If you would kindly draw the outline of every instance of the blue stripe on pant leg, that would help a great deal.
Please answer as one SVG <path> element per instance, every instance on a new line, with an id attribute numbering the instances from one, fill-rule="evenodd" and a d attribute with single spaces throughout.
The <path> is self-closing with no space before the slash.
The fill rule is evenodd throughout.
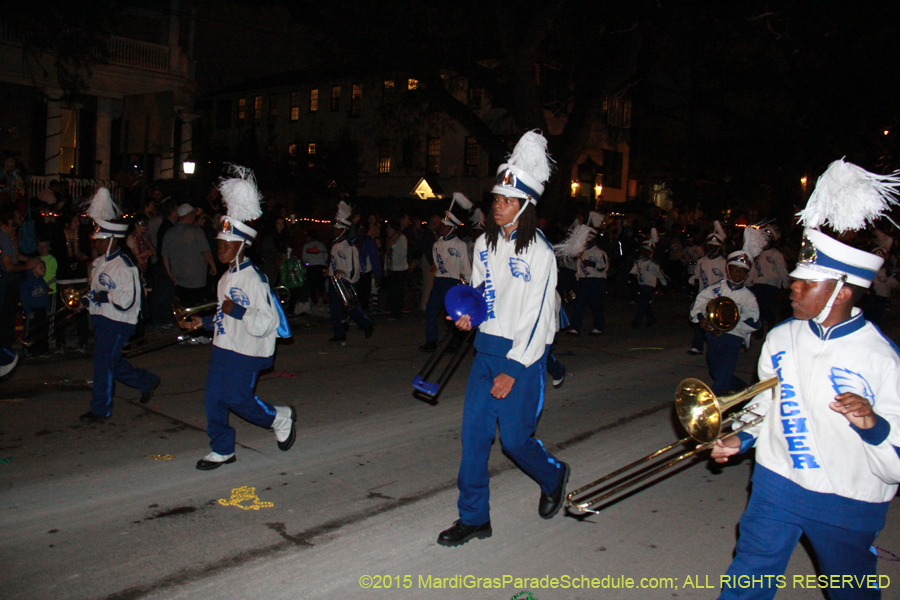
<path id="1" fill-rule="evenodd" d="M 91 412 L 106 417 L 111 416 L 112 402 L 115 391 L 115 382 L 113 370 L 114 355 L 117 351 L 121 354 L 121 346 L 117 342 L 118 335 L 104 322 L 98 320 L 94 322 L 96 330 L 93 367 L 93 375 Z"/>
<path id="2" fill-rule="evenodd" d="M 856 581 L 862 581 L 866 575 L 877 575 L 877 556 L 869 550 L 879 532 L 865 532 L 848 530 L 813 521 L 806 519 L 802 529 L 812 545 L 823 575 L 849 575 L 856 576 Z M 881 598 L 881 590 L 875 588 L 869 589 L 864 585 L 860 587 L 832 587 L 828 589 L 829 600 L 876 600 Z"/>
<path id="3" fill-rule="evenodd" d="M 492 358 L 479 352 L 473 361 L 467 385 L 461 433 L 462 453 L 457 483 L 460 493 L 458 501 L 459 518 L 461 522 L 470 525 L 480 525 L 490 520 L 489 507 L 489 481 L 488 462 L 493 441 L 495 437 L 497 418 L 494 406 L 495 399 L 490 395 L 494 377 L 488 359 Z"/>

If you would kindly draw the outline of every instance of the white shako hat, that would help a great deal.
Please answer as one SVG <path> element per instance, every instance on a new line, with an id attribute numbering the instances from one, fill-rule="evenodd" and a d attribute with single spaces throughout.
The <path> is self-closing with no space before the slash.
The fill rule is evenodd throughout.
<path id="1" fill-rule="evenodd" d="M 453 227 L 458 227 L 462 225 L 463 211 L 468 212 L 472 210 L 473 204 L 465 195 L 459 192 L 455 192 L 452 197 L 451 203 L 442 220 L 443 224 Z M 454 206 L 458 207 L 454 214 Z"/>
<path id="2" fill-rule="evenodd" d="M 727 265 L 734 265 L 745 269 L 749 271 L 752 268 L 753 262 L 760 253 L 764 250 L 768 240 L 766 233 L 760 226 L 755 225 L 753 226 L 747 226 L 744 230 L 744 238 L 743 249 L 732 252 L 727 256 Z"/>
<path id="3" fill-rule="evenodd" d="M 590 211 L 588 215 L 587 225 L 595 236 L 597 234 L 599 229 L 605 221 L 605 215 L 594 211 Z"/>
<path id="4" fill-rule="evenodd" d="M 334 221 L 335 219 L 334 227 L 340 229 L 349 229 L 352 225 L 352 221 L 350 220 L 352 211 L 351 206 L 342 200 L 338 203 L 338 208 Z"/>
<path id="5" fill-rule="evenodd" d="M 642 249 L 650 250 L 653 251 L 658 243 L 659 238 L 658 233 L 655 227 L 651 229 L 651 234 L 649 238 L 645 239 L 642 243 Z"/>
<path id="6" fill-rule="evenodd" d="M 499 166 L 491 193 L 519 199 L 526 202 L 520 202 L 520 209 L 512 221 L 503 227 L 516 223 L 519 217 L 529 203 L 536 205 L 544 191 L 544 184 L 549 180 L 551 171 L 551 160 L 547 151 L 547 139 L 539 132 L 535 130 L 523 134 L 506 163 Z"/>
<path id="7" fill-rule="evenodd" d="M 470 218 L 470 222 L 473 230 L 477 229 L 482 231 L 484 228 L 484 214 L 481 209 L 476 207 L 473 212 Z"/>
<path id="8" fill-rule="evenodd" d="M 91 199 L 88 213 L 95 222 L 95 230 L 92 235 L 92 239 L 125 238 L 129 225 L 125 223 L 116 222 L 120 217 L 122 212 L 112 200 L 109 190 L 105 187 L 100 187 Z"/>
<path id="9" fill-rule="evenodd" d="M 224 177 L 220 179 L 218 189 L 227 208 L 227 215 L 222 217 L 220 230 L 216 239 L 243 242 L 247 245 L 252 245 L 258 232 L 245 223 L 257 219 L 262 215 L 260 204 L 262 197 L 258 190 L 254 174 L 252 169 L 232 164 L 228 168 L 233 177 Z"/>
<path id="10" fill-rule="evenodd" d="M 722 246 L 726 238 L 726 235 L 722 226 L 718 220 L 714 220 L 714 232 L 708 235 L 706 239 L 706 244 L 717 245 Z"/>
<path id="11" fill-rule="evenodd" d="M 820 231 L 819 227 L 828 226 L 838 234 L 862 230 L 873 224 L 894 206 L 898 204 L 897 196 L 900 185 L 900 171 L 887 175 L 877 175 L 841 159 L 833 162 L 819 178 L 805 208 L 798 213 L 799 223 L 805 226 L 798 264 L 790 276 L 796 279 L 809 280 L 833 279 L 838 282 L 831 297 L 823 310 L 814 320 L 820 324 L 828 317 L 836 297 L 845 282 L 868 289 L 884 261 L 882 257 L 853 247 Z"/>

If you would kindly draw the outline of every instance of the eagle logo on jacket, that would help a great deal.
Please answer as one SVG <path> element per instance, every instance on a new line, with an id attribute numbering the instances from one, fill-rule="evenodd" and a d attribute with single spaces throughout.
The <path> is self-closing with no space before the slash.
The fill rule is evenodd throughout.
<path id="1" fill-rule="evenodd" d="M 512 276 L 521 278 L 526 282 L 530 282 L 531 278 L 530 268 L 527 263 L 523 259 L 512 257 L 509 261 Z"/>
<path id="2" fill-rule="evenodd" d="M 233 302 L 242 306 L 246 307 L 250 305 L 250 301 L 248 296 L 239 288 L 234 287 L 230 289 L 229 294 Z"/>
<path id="3" fill-rule="evenodd" d="M 101 285 L 111 290 L 116 289 L 116 285 L 112 278 L 106 273 L 100 273 L 98 280 Z"/>
<path id="4" fill-rule="evenodd" d="M 874 393 L 868 383 L 863 376 L 858 373 L 845 369 L 836 367 L 832 367 L 829 378 L 836 393 L 839 394 L 847 392 L 851 392 L 867 399 L 874 406 L 875 402 Z"/>

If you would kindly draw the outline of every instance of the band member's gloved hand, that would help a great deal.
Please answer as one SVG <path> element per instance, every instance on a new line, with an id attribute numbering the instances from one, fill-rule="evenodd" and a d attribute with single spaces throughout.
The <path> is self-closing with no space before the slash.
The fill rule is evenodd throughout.
<path id="1" fill-rule="evenodd" d="M 846 392 L 835 396 L 835 401 L 829 404 L 830 409 L 843 415 L 852 424 L 860 429 L 869 429 L 875 426 L 877 418 L 869 401 L 865 398 L 851 392 Z"/>
<path id="2" fill-rule="evenodd" d="M 712 458 L 718 463 L 727 463 L 729 457 L 739 452 L 741 444 L 741 440 L 736 436 L 732 436 L 723 440 L 718 438 L 712 448 Z"/>

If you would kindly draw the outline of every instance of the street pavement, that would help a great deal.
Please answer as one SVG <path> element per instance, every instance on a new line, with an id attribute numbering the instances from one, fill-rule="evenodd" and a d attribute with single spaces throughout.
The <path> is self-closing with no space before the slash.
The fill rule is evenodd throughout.
<path id="1" fill-rule="evenodd" d="M 342 599 L 371 598 L 448 599 L 715 598 L 732 555 L 737 523 L 747 499 L 751 459 L 721 469 L 705 459 L 667 471 L 663 479 L 585 519 L 560 514 L 548 522 L 537 517 L 538 487 L 495 447 L 491 456 L 493 537 L 452 549 L 436 545 L 436 536 L 455 521 L 461 413 L 471 351 L 434 405 L 413 396 L 410 382 L 428 357 L 416 349 L 423 341 L 424 315 L 412 312 L 395 324 L 377 316 L 374 336 L 369 340 L 353 328 L 345 345 L 327 343 L 331 330 L 325 317 L 303 318 L 289 343 L 279 343 L 274 369 L 260 378 L 257 395 L 274 404 L 294 404 L 299 415 L 297 444 L 289 452 L 278 451 L 273 433 L 231 417 L 238 434 L 237 462 L 206 473 L 193 467 L 208 450 L 202 397 L 211 347 L 178 345 L 132 360 L 163 377 L 152 403 L 140 406 L 137 391 L 119 385 L 112 418 L 104 424 L 85 426 L 77 420 L 89 405 L 90 358 L 25 362 L 0 388 L 0 555 L 3 599 Z M 561 389 L 548 388 L 537 435 L 551 452 L 572 466 L 571 490 L 681 438 L 672 405 L 676 383 L 689 376 L 709 381 L 704 357 L 686 355 L 692 333 L 686 322 L 689 299 L 671 294 L 653 303 L 660 319 L 653 327 L 629 328 L 633 310 L 622 298 L 609 298 L 604 336 L 562 336 L 555 350 L 571 373 Z M 817 572 L 806 550 L 797 547 L 778 598 L 825 598 L 811 578 Z M 895 506 L 877 543 L 886 558 L 900 553 L 900 530 Z M 900 597 L 900 567 L 886 559 L 879 564 L 885 598 Z M 740 358 L 739 376 L 752 381 L 759 343 Z"/>

